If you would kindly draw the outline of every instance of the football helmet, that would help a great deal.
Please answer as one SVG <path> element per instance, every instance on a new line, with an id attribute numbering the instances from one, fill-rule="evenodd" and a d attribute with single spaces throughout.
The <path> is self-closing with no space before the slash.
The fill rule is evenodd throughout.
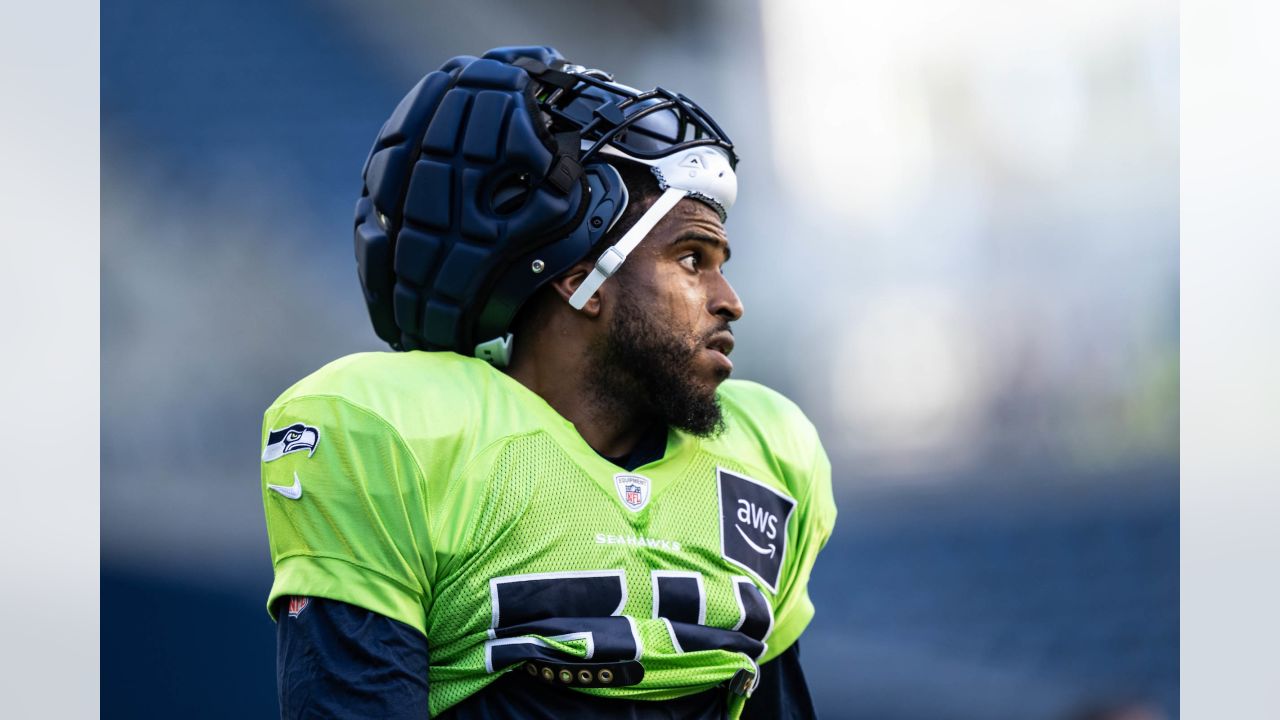
<path id="1" fill-rule="evenodd" d="M 599 254 L 595 267 L 569 301 L 578 310 L 620 266 L 648 232 L 682 197 L 693 197 L 715 208 L 723 220 L 736 198 L 736 154 L 729 138 L 709 115 L 686 96 L 660 88 L 644 92 L 613 81 L 611 74 L 569 63 L 551 47 L 508 47 L 452 59 L 414 85 L 380 130 L 363 169 L 364 187 L 355 212 L 355 249 L 359 277 L 376 334 L 396 349 L 450 350 L 506 365 L 511 348 L 510 326 L 521 306 L 537 289 L 592 253 L 627 208 L 629 192 L 611 161 L 624 160 L 649 165 L 663 193 L 622 238 Z"/>

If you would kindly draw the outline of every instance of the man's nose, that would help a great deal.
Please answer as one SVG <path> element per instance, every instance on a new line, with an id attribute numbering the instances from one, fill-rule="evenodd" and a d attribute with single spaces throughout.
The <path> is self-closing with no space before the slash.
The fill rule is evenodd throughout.
<path id="1" fill-rule="evenodd" d="M 730 322 L 740 319 L 744 312 L 742 301 L 725 276 L 718 273 L 711 299 L 709 310 L 714 315 L 721 317 Z"/>

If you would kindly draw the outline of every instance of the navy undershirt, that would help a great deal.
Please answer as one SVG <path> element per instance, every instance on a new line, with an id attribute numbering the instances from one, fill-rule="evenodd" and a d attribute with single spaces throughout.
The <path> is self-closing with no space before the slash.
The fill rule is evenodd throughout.
<path id="1" fill-rule="evenodd" d="M 654 424 L 648 428 L 630 452 L 620 457 L 610 457 L 602 455 L 605 459 L 626 470 L 631 471 L 643 465 L 661 459 L 665 453 L 668 435 L 668 427 L 664 424 Z"/>
<path id="2" fill-rule="evenodd" d="M 280 598 L 275 607 L 278 619 L 277 668 L 281 717 L 290 720 L 318 718 L 385 718 L 389 720 L 418 720 L 428 717 L 428 647 L 426 639 L 418 630 L 385 616 L 336 600 L 311 598 L 297 615 L 289 615 L 287 598 Z M 727 691 L 719 688 L 665 702 L 602 698 L 546 685 L 522 673 L 510 672 L 438 716 L 454 720 L 509 719 L 555 720 L 568 717 L 604 717 L 637 720 L 717 720 L 726 714 Z M 810 720 L 816 716 L 800 663 L 798 642 L 760 668 L 760 679 L 742 715 L 745 720 Z M 646 432 L 633 450 L 622 458 L 605 458 L 628 471 L 663 457 L 668 428 L 656 424 Z"/>

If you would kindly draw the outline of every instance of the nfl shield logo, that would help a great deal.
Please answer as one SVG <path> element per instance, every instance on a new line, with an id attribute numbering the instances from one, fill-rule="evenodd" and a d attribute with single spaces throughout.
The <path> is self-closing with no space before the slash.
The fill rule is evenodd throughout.
<path id="1" fill-rule="evenodd" d="M 618 474 L 614 476 L 615 484 L 621 500 L 628 509 L 634 512 L 638 511 L 646 506 L 650 496 L 650 490 L 651 484 L 648 478 L 632 474 Z"/>
<path id="2" fill-rule="evenodd" d="M 288 613 L 289 617 L 297 618 L 309 605 L 311 601 L 311 597 L 301 596 L 289 596 Z"/>

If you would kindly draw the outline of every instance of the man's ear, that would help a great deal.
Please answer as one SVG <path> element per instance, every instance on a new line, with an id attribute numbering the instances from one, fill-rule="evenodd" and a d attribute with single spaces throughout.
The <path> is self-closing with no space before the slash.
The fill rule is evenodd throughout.
<path id="1" fill-rule="evenodd" d="M 570 298 L 590 273 L 595 265 L 594 260 L 585 259 L 575 264 L 566 272 L 551 282 L 551 286 L 562 301 L 567 304 Z M 579 312 L 590 318 L 595 318 L 599 316 L 601 311 L 600 293 L 599 289 L 586 303 Z"/>

